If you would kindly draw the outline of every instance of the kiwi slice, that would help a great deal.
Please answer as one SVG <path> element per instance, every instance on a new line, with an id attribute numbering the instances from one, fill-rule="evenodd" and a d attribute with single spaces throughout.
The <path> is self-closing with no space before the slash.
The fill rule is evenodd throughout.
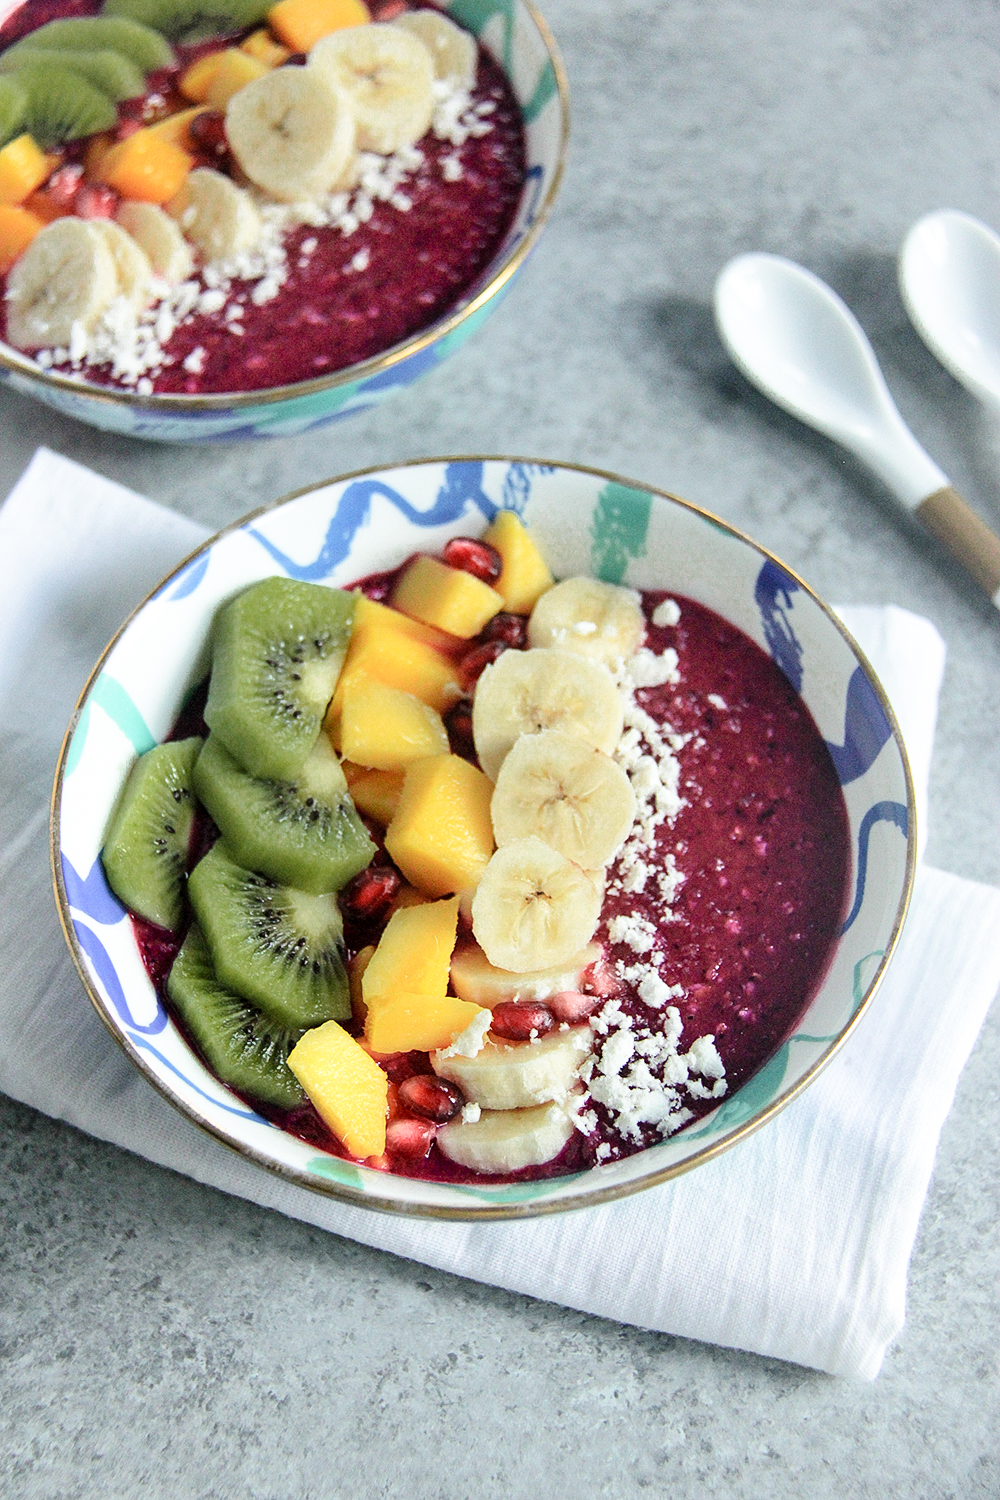
<path id="1" fill-rule="evenodd" d="M 215 618 L 212 671 L 205 713 L 206 722 L 234 757 L 254 776 L 275 780 L 294 781 L 315 744 L 347 650 L 356 600 L 352 594 L 320 585 L 273 577 L 249 587 L 227 604 Z"/>
<path id="2" fill-rule="evenodd" d="M 195 42 L 234 32 L 256 24 L 264 18 L 274 0 L 106 0 L 101 12 L 104 17 L 127 17 L 159 31 L 171 39 L 186 42 Z"/>
<path id="3" fill-rule="evenodd" d="M 17 136 L 27 113 L 28 91 L 14 76 L 0 76 L 0 147 Z"/>
<path id="4" fill-rule="evenodd" d="M 73 69 L 62 65 L 50 65 L 40 60 L 45 54 L 38 53 L 39 61 L 27 60 L 13 76 L 25 86 L 28 95 L 25 128 L 39 145 L 46 148 L 111 129 L 117 121 L 116 106 L 112 99 Z"/>
<path id="5" fill-rule="evenodd" d="M 109 49 L 98 51 L 63 49 L 28 49 L 23 52 L 7 53 L 0 56 L 0 73 L 15 72 L 27 65 L 67 67 L 79 74 L 115 101 L 134 98 L 144 93 L 145 77 L 135 63 L 122 54 Z"/>
<path id="6" fill-rule="evenodd" d="M 167 987 L 169 996 L 212 1072 L 223 1082 L 244 1093 L 284 1109 L 292 1109 L 304 1101 L 303 1090 L 287 1065 L 288 1054 L 303 1032 L 290 1029 L 267 1019 L 260 1010 L 222 986 L 216 977 L 208 948 L 201 930 L 193 924 L 172 966 Z"/>
<path id="7" fill-rule="evenodd" d="M 352 1013 L 343 956 L 342 920 L 334 894 L 308 894 L 240 866 L 221 839 L 190 873 L 188 893 L 212 955 L 213 964 L 220 983 L 256 1005 L 273 1020 L 286 1027 L 306 1029 L 329 1019 L 344 1019 Z"/>
<path id="8" fill-rule="evenodd" d="M 171 66 L 175 63 L 174 53 L 164 37 L 156 30 L 124 17 L 79 17 L 54 20 L 38 28 L 10 47 L 4 55 L 8 57 L 23 51 L 45 49 L 89 51 L 111 49 L 127 57 L 145 73 Z"/>
<path id="9" fill-rule="evenodd" d="M 113 812 L 101 860 L 111 889 L 128 908 L 164 928 L 177 931 L 183 916 L 183 890 L 191 827 L 195 811 L 192 784 L 193 765 L 204 741 L 196 737 L 155 746 L 134 763 Z"/>
<path id="10" fill-rule="evenodd" d="M 339 762 L 326 735 L 322 733 L 295 781 L 260 780 L 245 772 L 214 733 L 207 740 L 194 768 L 194 791 L 220 829 L 234 857 L 245 866 L 309 893 L 336 892 L 370 863 L 377 850 L 355 809 Z"/>

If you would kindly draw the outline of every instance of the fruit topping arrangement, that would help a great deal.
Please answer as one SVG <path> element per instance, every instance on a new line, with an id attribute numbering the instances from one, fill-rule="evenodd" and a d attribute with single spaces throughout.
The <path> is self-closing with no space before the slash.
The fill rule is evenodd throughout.
<path id="1" fill-rule="evenodd" d="M 100 14 L 48 19 L 42 0 L 27 0 L 0 29 L 0 273 L 5 277 L 3 336 L 45 369 L 138 392 L 191 394 L 258 389 L 326 374 L 377 354 L 433 321 L 455 304 L 496 252 L 513 215 L 524 179 L 524 144 L 519 112 L 506 78 L 473 37 L 437 9 L 380 0 L 219 0 L 208 12 L 186 0 L 106 0 Z"/>
<path id="2" fill-rule="evenodd" d="M 828 753 L 805 709 L 773 663 L 739 632 L 699 605 L 579 577 L 557 582 L 517 516 L 502 511 L 481 538 L 454 537 L 439 557 L 419 554 L 394 573 L 364 580 L 351 592 L 274 577 L 246 588 L 217 613 L 202 721 L 188 711 L 173 738 L 136 761 L 110 822 L 103 858 L 109 884 L 133 914 L 138 940 L 176 1018 L 215 1075 L 292 1133 L 380 1169 L 457 1181 L 577 1171 L 651 1145 L 705 1112 L 765 1061 L 802 1010 L 822 972 L 842 910 L 848 860 L 843 802 Z"/>

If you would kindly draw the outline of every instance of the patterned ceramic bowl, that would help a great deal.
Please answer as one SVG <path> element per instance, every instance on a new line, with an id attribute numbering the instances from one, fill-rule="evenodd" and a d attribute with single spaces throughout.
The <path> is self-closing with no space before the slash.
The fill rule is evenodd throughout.
<path id="1" fill-rule="evenodd" d="M 52 840 L 56 891 L 65 933 L 89 996 L 112 1033 L 145 1076 L 188 1117 L 245 1156 L 304 1186 L 375 1208 L 442 1217 L 493 1218 L 549 1212 L 604 1201 L 662 1181 L 707 1160 L 761 1126 L 805 1087 L 844 1041 L 877 988 L 898 937 L 909 897 L 915 861 L 914 800 L 905 751 L 883 691 L 845 629 L 802 581 L 741 533 L 692 505 L 591 470 L 502 459 L 422 462 L 330 481 L 234 524 L 184 562 L 134 614 L 106 650 L 77 706 L 63 749 L 55 788 Z M 450 1186 L 392 1176 L 327 1155 L 267 1123 L 212 1077 L 173 1024 L 143 970 L 129 920 L 105 883 L 99 856 L 110 810 L 133 758 L 166 736 L 188 691 L 206 675 L 208 630 L 219 603 L 250 582 L 275 574 L 336 585 L 397 565 L 416 550 L 439 550 L 450 535 L 480 532 L 501 507 L 522 515 L 557 574 L 591 573 L 611 582 L 676 591 L 716 610 L 769 652 L 804 699 L 830 748 L 848 808 L 854 862 L 847 914 L 823 983 L 796 1028 L 759 1072 L 708 1116 L 664 1142 L 623 1160 L 572 1176 L 506 1186 Z"/>
<path id="2" fill-rule="evenodd" d="M 31 358 L 0 342 L 0 381 L 66 414 L 103 429 L 134 437 L 174 443 L 293 435 L 320 427 L 381 402 L 442 362 L 483 323 L 526 260 L 551 212 L 561 179 L 568 132 L 568 94 L 564 70 L 551 34 L 530 0 L 441 0 L 442 8 L 473 33 L 503 66 L 521 108 L 525 128 L 528 166 L 525 185 L 514 220 L 498 253 L 453 309 L 429 327 L 372 359 L 320 378 L 241 394 L 139 396 L 133 392 L 90 385 L 42 370 Z M 0 0 L 0 20 L 17 7 Z"/>

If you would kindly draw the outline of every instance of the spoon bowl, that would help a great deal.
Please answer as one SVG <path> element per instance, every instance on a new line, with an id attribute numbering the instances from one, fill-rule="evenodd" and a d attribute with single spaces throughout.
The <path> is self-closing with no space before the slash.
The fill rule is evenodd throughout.
<path id="1" fill-rule="evenodd" d="M 976 397 L 994 409 L 1000 408 L 1000 237 L 976 218 L 957 210 L 941 210 L 923 217 L 907 234 L 899 259 L 900 292 L 910 317 L 925 344 L 950 373 Z"/>

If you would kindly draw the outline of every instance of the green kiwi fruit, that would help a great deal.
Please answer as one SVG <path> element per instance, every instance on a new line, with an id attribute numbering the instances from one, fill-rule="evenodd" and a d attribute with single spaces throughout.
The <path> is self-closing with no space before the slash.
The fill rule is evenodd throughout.
<path id="1" fill-rule="evenodd" d="M 24 127 L 38 144 L 45 149 L 113 128 L 117 120 L 117 110 L 113 100 L 72 68 L 28 60 L 12 75 L 27 89 L 28 99 Z"/>
<path id="2" fill-rule="evenodd" d="M 342 919 L 334 894 L 308 894 L 240 866 L 221 839 L 190 873 L 187 891 L 211 954 L 218 982 L 256 1005 L 275 1022 L 290 1029 L 307 1029 L 329 1019 L 344 1019 L 352 1013 L 343 955 Z"/>
<path id="3" fill-rule="evenodd" d="M 192 788 L 192 769 L 203 742 L 198 736 L 154 747 L 135 762 L 123 787 L 111 819 L 101 859 L 111 889 L 128 908 L 161 927 L 176 931 L 182 922 L 184 907 L 184 885 L 190 832 L 195 810 Z"/>
<path id="4" fill-rule="evenodd" d="M 27 49 L 22 52 L 8 52 L 0 56 L 0 73 L 15 72 L 27 65 L 68 67 L 79 74 L 115 101 L 134 98 L 145 92 L 145 76 L 131 60 L 122 54 L 112 50 L 91 51 L 67 49 Z"/>
<path id="5" fill-rule="evenodd" d="M 54 20 L 32 31 L 6 51 L 5 56 L 10 56 L 23 50 L 53 49 L 90 51 L 111 49 L 130 59 L 144 74 L 159 69 L 172 66 L 175 61 L 174 53 L 164 37 L 156 30 L 124 17 L 80 17 Z"/>
<path id="6" fill-rule="evenodd" d="M 0 76 L 0 147 L 18 135 L 27 113 L 28 89 L 13 76 Z"/>
<path id="7" fill-rule="evenodd" d="M 315 745 L 346 653 L 356 601 L 354 596 L 341 590 L 274 576 L 253 585 L 232 599 L 218 614 L 214 624 L 212 670 L 204 718 L 231 754 L 253 775 L 265 779 L 294 781 Z"/>
<path id="8" fill-rule="evenodd" d="M 274 0 L 106 0 L 101 13 L 106 17 L 127 17 L 159 31 L 173 40 L 194 42 L 241 30 L 262 21 Z"/>
<path id="9" fill-rule="evenodd" d="M 260 1010 L 225 988 L 216 978 L 209 950 L 199 927 L 193 923 L 172 966 L 167 983 L 168 994 L 209 1067 L 220 1080 L 243 1093 L 286 1110 L 303 1103 L 304 1092 L 287 1064 L 288 1054 L 302 1034 L 267 1019 Z"/>
<path id="10" fill-rule="evenodd" d="M 309 893 L 336 892 L 370 863 L 377 851 L 353 805 L 341 766 L 326 735 L 322 733 L 295 781 L 263 780 L 246 773 L 213 732 L 206 741 L 194 768 L 194 791 L 221 831 L 238 863 Z"/>

